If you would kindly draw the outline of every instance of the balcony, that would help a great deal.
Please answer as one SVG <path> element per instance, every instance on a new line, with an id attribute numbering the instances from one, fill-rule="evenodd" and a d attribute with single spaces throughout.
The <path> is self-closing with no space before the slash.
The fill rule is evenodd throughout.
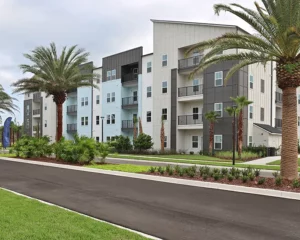
<path id="1" fill-rule="evenodd" d="M 71 106 L 67 106 L 67 114 L 70 115 L 77 115 L 77 105 L 69 105 Z"/>
<path id="2" fill-rule="evenodd" d="M 40 92 L 38 93 L 34 93 L 33 96 L 33 102 L 40 102 L 41 100 L 41 93 Z"/>
<path id="3" fill-rule="evenodd" d="M 192 115 L 186 115 L 178 116 L 178 129 L 184 130 L 195 129 L 203 129 L 203 125 L 202 114 L 194 114 Z"/>
<path id="4" fill-rule="evenodd" d="M 275 119 L 275 128 L 282 128 L 282 119 Z"/>
<path id="5" fill-rule="evenodd" d="M 67 132 L 70 133 L 76 133 L 77 131 L 77 124 L 75 123 L 73 124 L 67 124 Z"/>
<path id="6" fill-rule="evenodd" d="M 276 92 L 275 95 L 275 103 L 278 105 L 282 105 L 282 93 L 278 92 Z"/>
<path id="7" fill-rule="evenodd" d="M 123 87 L 133 87 L 138 85 L 138 74 L 136 73 L 130 73 L 122 75 L 122 83 Z"/>
<path id="8" fill-rule="evenodd" d="M 197 55 L 199 56 L 195 56 L 188 58 L 182 59 L 178 61 L 178 66 L 179 72 L 185 72 L 189 70 L 194 70 L 192 69 L 199 65 L 200 61 L 203 56 L 204 55 Z"/>
<path id="9" fill-rule="evenodd" d="M 195 86 L 190 86 L 186 87 L 178 88 L 178 101 L 193 101 L 202 100 L 203 98 L 203 85 L 197 85 Z"/>
<path id="10" fill-rule="evenodd" d="M 41 110 L 40 109 L 37 109 L 33 110 L 33 115 L 40 115 Z"/>
<path id="11" fill-rule="evenodd" d="M 123 120 L 122 123 L 122 127 L 121 125 L 122 130 L 131 130 L 135 127 L 134 126 L 133 120 Z"/>
<path id="12" fill-rule="evenodd" d="M 133 109 L 138 107 L 138 97 L 136 96 L 132 96 L 134 97 L 128 97 L 122 98 L 122 108 L 125 109 Z"/>

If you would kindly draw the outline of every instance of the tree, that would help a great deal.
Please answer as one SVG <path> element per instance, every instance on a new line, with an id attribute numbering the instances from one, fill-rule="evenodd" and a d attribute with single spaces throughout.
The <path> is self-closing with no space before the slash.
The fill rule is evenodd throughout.
<path id="1" fill-rule="evenodd" d="M 133 119 L 133 140 L 136 140 L 137 138 L 137 125 L 136 127 L 137 123 L 137 119 L 135 116 Z"/>
<path id="2" fill-rule="evenodd" d="M 213 154 L 212 149 L 213 151 L 214 133 L 214 125 L 217 121 L 218 116 L 220 115 L 213 111 L 212 111 L 205 113 L 205 118 L 209 121 L 210 125 L 209 132 L 209 154 L 211 155 Z"/>
<path id="3" fill-rule="evenodd" d="M 207 68 L 211 65 L 226 61 L 238 61 L 238 63 L 229 70 L 225 78 L 225 82 L 232 77 L 236 71 L 248 65 L 261 63 L 265 65 L 269 62 L 275 62 L 278 87 L 282 89 L 283 93 L 282 120 L 282 129 L 281 174 L 283 178 L 290 179 L 294 179 L 298 177 L 297 128 L 297 103 L 296 90 L 300 85 L 300 6 L 300 1 L 290 0 L 262 0 L 262 5 L 256 2 L 254 11 L 238 4 L 229 4 L 231 5 L 218 4 L 214 6 L 215 12 L 218 16 L 221 11 L 229 12 L 247 23 L 256 31 L 255 35 L 246 34 L 243 32 L 235 32 L 227 33 L 219 37 L 193 45 L 186 53 L 186 55 L 197 49 L 199 51 L 208 50 L 206 54 L 200 61 L 199 65 L 193 70 L 192 75 Z M 231 52 L 219 55 L 217 55 L 223 51 Z"/>
<path id="4" fill-rule="evenodd" d="M 0 83 L 0 113 L 7 112 L 13 114 L 14 114 L 14 111 L 18 111 L 18 107 L 14 104 L 14 100 L 16 100 L 16 99 L 12 97 L 7 93 L 5 91 L 2 85 Z"/>
<path id="5" fill-rule="evenodd" d="M 229 107 L 225 108 L 225 110 L 231 117 L 235 115 L 233 114 L 238 114 L 239 110 L 238 108 L 232 107 Z M 232 119 L 232 130 L 233 144 L 235 145 L 235 119 Z M 234 145 L 234 149 L 236 149 L 236 148 Z"/>
<path id="6" fill-rule="evenodd" d="M 130 140 L 128 136 L 124 137 L 126 136 L 120 135 L 115 137 L 115 141 L 114 141 L 110 143 L 112 147 L 114 147 L 118 153 L 124 153 L 124 152 L 132 150 L 132 145 Z"/>
<path id="7" fill-rule="evenodd" d="M 248 100 L 245 96 L 238 96 L 235 98 L 231 97 L 231 98 L 237 105 L 239 114 L 238 117 L 238 155 L 241 160 L 242 149 L 243 145 L 243 111 L 244 107 L 248 106 L 250 104 L 254 102 Z"/>
<path id="8" fill-rule="evenodd" d="M 164 152 L 164 147 L 165 137 L 164 124 L 164 120 L 162 117 L 161 121 L 161 125 L 160 136 L 161 148 L 161 152 Z"/>
<path id="9" fill-rule="evenodd" d="M 23 73 L 29 73 L 33 75 L 32 77 L 18 80 L 11 85 L 15 87 L 14 92 L 26 93 L 45 92 L 48 96 L 52 95 L 57 108 L 57 121 L 56 140 L 59 141 L 62 136 L 62 108 L 67 96 L 67 93 L 74 89 L 81 87 L 92 87 L 99 88 L 93 83 L 97 76 L 92 73 L 92 66 L 87 63 L 89 54 L 83 49 L 78 49 L 76 45 L 69 48 L 63 47 L 61 54 L 59 56 L 57 53 L 56 45 L 52 42 L 49 47 L 37 47 L 29 54 L 24 54 L 24 57 L 32 63 L 28 64 L 24 64 L 20 66 Z"/>
<path id="10" fill-rule="evenodd" d="M 139 134 L 139 135 L 134 141 L 134 148 L 140 151 L 146 150 L 150 149 L 153 145 L 152 139 L 151 136 L 150 136 L 146 134 L 142 133 L 143 134 Z"/>
<path id="11" fill-rule="evenodd" d="M 143 133 L 142 122 L 140 116 L 139 118 L 139 134 L 142 134 Z"/>

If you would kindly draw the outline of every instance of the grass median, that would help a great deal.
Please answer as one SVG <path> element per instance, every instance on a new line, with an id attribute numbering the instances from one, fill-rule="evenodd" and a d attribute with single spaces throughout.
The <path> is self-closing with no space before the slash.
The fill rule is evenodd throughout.
<path id="1" fill-rule="evenodd" d="M 94 164 L 92 165 L 86 165 L 85 167 L 97 169 L 107 170 L 116 171 L 126 172 L 137 173 L 146 172 L 149 170 L 150 166 L 146 166 L 127 164 L 106 164 L 104 165 Z"/>
<path id="2" fill-rule="evenodd" d="M 269 165 L 280 165 L 281 160 L 277 160 L 269 163 L 266 164 Z M 298 159 L 298 165 L 300 168 L 300 159 Z"/>
<path id="3" fill-rule="evenodd" d="M 102 239 L 109 240 L 125 240 L 129 239 L 138 240 L 143 240 L 147 239 L 139 235 L 113 226 L 109 224 L 103 223 L 78 214 L 61 209 L 57 207 L 47 205 L 34 200 L 19 196 L 4 190 L 0 189 L 0 224 L 1 228 L 0 233 L 0 239 L 11 240 L 26 240 L 28 239 L 33 240 L 50 239 L 56 240 L 60 239 L 69 240 L 83 240 L 81 239 L 96 240 Z"/>

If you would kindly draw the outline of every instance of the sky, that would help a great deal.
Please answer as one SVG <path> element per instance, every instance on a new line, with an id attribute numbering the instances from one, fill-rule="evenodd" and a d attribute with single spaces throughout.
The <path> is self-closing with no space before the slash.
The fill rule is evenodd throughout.
<path id="1" fill-rule="evenodd" d="M 214 14 L 213 5 L 219 3 L 228 4 L 234 2 L 250 8 L 254 7 L 254 0 L 109 0 L 53 0 L 49 1 L 33 0 L 0 0 L 0 82 L 7 92 L 11 93 L 12 89 L 10 85 L 18 79 L 26 77 L 19 69 L 19 65 L 27 62 L 23 56 L 24 53 L 28 53 L 38 46 L 47 46 L 54 41 L 58 47 L 77 45 L 90 53 L 90 60 L 94 62 L 94 66 L 101 66 L 103 57 L 140 46 L 144 46 L 144 54 L 152 52 L 153 47 L 152 34 L 152 24 L 151 19 L 200 22 L 238 25 L 248 31 L 253 32 L 248 25 L 229 13 L 222 13 L 218 16 Z M 13 95 L 18 99 L 16 103 L 21 110 L 14 115 L 19 123 L 23 123 L 23 95 Z M 2 114 L 2 118 L 4 121 L 9 114 Z"/>

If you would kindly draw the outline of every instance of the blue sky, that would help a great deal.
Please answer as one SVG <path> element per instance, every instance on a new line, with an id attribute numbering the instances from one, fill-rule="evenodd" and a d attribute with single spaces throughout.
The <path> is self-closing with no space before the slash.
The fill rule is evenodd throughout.
<path id="1" fill-rule="evenodd" d="M 100 0 L 53 0 L 49 1 L 33 0 L 0 0 L 0 82 L 9 94 L 12 90 L 10 84 L 16 80 L 24 77 L 18 66 L 25 62 L 23 54 L 28 53 L 37 46 L 44 45 L 54 42 L 59 46 L 68 46 L 77 44 L 91 53 L 90 60 L 94 61 L 95 66 L 101 66 L 102 57 L 139 46 L 144 46 L 144 53 L 152 52 L 152 24 L 150 19 L 205 22 L 232 24 L 238 25 L 251 32 L 247 25 L 236 18 L 227 13 L 223 13 L 219 16 L 214 15 L 213 5 L 217 3 L 228 3 L 235 2 L 247 7 L 253 7 L 254 0 L 187 0 L 183 1 L 175 0 L 112 0 L 108 1 Z M 20 112 L 15 114 L 18 122 L 23 123 L 23 96 L 15 95 L 20 100 L 16 103 L 20 108 Z M 8 114 L 2 114 L 2 119 L 7 118 Z"/>

